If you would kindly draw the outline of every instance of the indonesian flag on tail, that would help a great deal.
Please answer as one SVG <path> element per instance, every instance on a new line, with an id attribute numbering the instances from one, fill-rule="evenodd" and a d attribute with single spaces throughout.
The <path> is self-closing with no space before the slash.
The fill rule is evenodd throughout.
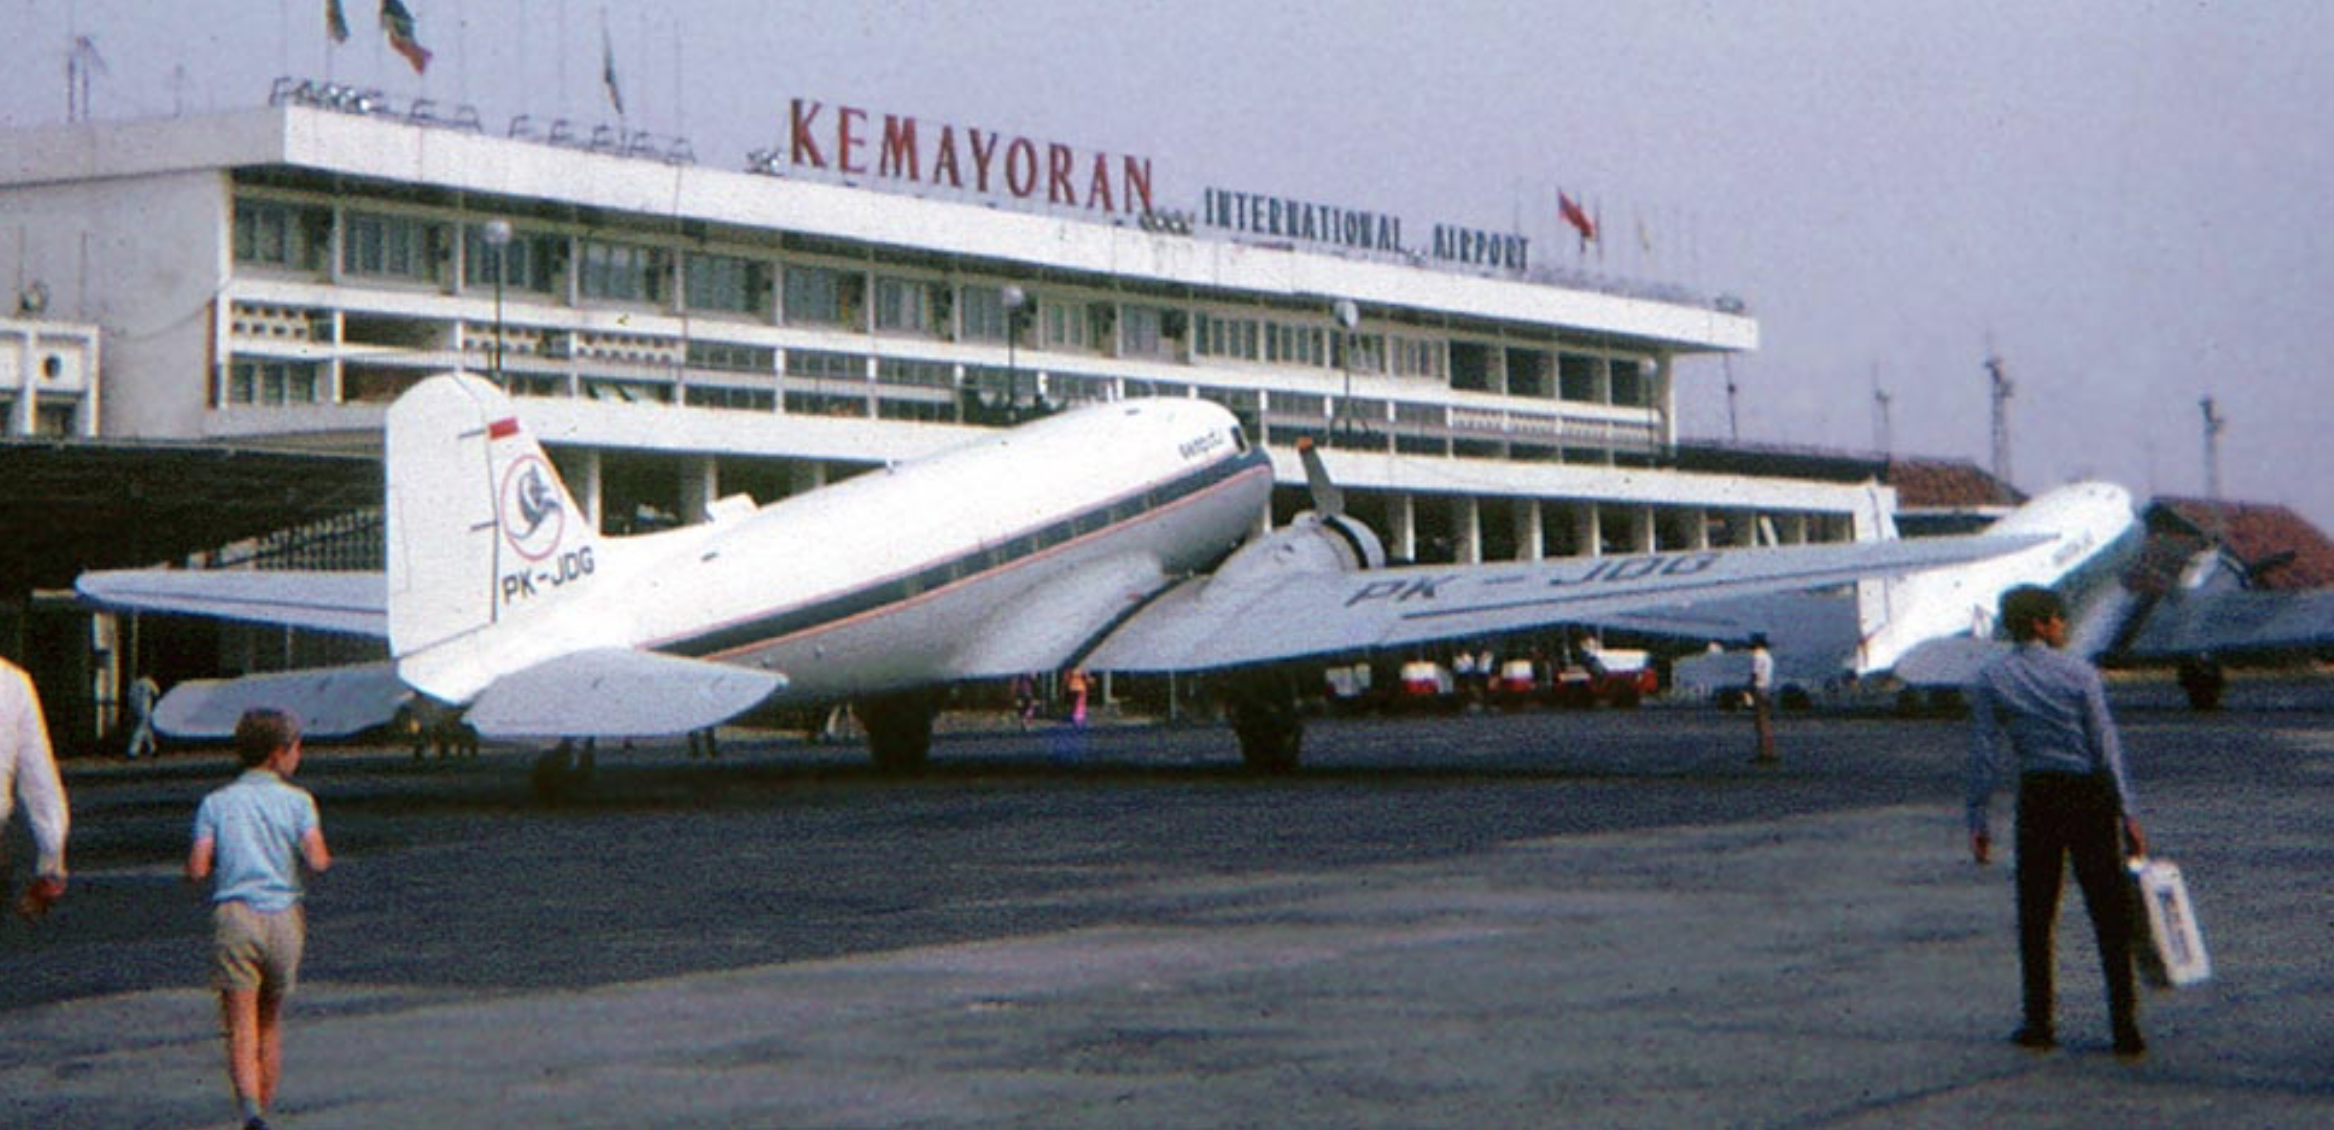
<path id="1" fill-rule="evenodd" d="M 382 0 L 380 11 L 380 23 L 388 37 L 391 47 L 406 59 L 417 74 L 424 74 L 433 54 L 417 42 L 415 18 L 400 0 Z"/>
<path id="2" fill-rule="evenodd" d="M 1559 209 L 1562 219 L 1577 231 L 1583 244 L 1597 238 L 1597 225 L 1591 218 L 1582 205 L 1559 189 Z"/>

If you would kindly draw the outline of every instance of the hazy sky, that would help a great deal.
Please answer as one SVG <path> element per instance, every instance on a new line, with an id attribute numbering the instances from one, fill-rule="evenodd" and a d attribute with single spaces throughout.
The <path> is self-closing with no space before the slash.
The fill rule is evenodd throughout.
<path id="1" fill-rule="evenodd" d="M 1402 215 L 1411 238 L 1438 220 L 1525 233 L 1539 262 L 1576 261 L 1554 218 L 1557 187 L 1591 203 L 1607 229 L 1598 272 L 1741 296 L 1762 324 L 1763 348 L 1734 362 L 1743 439 L 1875 449 L 1875 385 L 1887 393 L 1893 451 L 1990 462 L 1988 342 L 2009 366 L 2014 480 L 2029 491 L 2093 475 L 2148 493 L 2204 493 L 2200 396 L 2215 395 L 2222 413 L 2224 494 L 2287 504 L 2334 530 L 2334 460 L 2323 438 L 2334 402 L 2317 377 L 2334 345 L 2334 319 L 2310 308 L 2334 295 L 2334 4 L 2307 2 L 1663 2 L 1280 3 L 1270 0 L 1086 3 L 1034 0 L 915 4 L 632 0 L 405 0 L 435 61 L 421 78 L 383 44 L 376 0 L 344 0 L 353 36 L 327 54 L 322 0 L 0 0 L 0 123 L 62 121 L 70 32 L 92 36 L 104 60 L 89 102 L 100 119 L 260 105 L 275 74 L 325 77 L 480 107 L 493 130 L 517 113 L 613 121 L 599 77 L 605 23 L 633 128 L 688 135 L 703 164 L 738 168 L 747 150 L 778 140 L 793 96 L 1152 158 L 1160 205 L 1196 209 L 1205 187 L 1266 191 Z M 1719 363 L 1685 365 L 1678 398 L 1689 435 L 1724 436 L 1729 419 Z"/>

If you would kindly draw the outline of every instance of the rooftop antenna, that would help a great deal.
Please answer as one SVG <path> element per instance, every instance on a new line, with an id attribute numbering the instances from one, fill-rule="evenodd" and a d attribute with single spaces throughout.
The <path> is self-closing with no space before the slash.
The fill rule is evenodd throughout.
<path id="1" fill-rule="evenodd" d="M 1892 397 L 1879 383 L 1879 365 L 1875 363 L 1872 370 L 1872 392 L 1874 403 L 1874 423 L 1876 448 L 1884 457 L 1893 455 L 1891 417 L 1890 412 Z"/>
<path id="2" fill-rule="evenodd" d="M 2008 403 L 2013 393 L 2013 384 L 2007 376 L 2003 360 L 1989 346 L 1988 355 L 1984 365 L 1989 375 L 1991 393 L 1992 471 L 1993 476 L 2006 485 L 2011 481 L 2011 456 L 2008 417 Z"/>
<path id="3" fill-rule="evenodd" d="M 2199 400 L 2203 422 L 2205 486 L 2207 500 L 2217 505 L 2222 499 L 2219 438 L 2227 423 L 2226 418 L 2219 414 L 2214 396 L 2206 395 Z"/>

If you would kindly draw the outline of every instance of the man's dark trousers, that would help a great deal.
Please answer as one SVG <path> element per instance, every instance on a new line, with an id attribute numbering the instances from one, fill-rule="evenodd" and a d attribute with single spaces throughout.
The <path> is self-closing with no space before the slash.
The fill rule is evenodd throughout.
<path id="1" fill-rule="evenodd" d="M 2029 1030 L 2047 1033 L 2053 1029 L 2054 981 L 2053 934 L 2066 860 L 2070 855 L 2100 952 L 2112 1026 L 2117 1033 L 2136 1030 L 2131 917 L 2121 838 L 2121 808 L 2111 778 L 2035 772 L 2021 777 L 2017 818 L 2016 877 L 2025 1023 Z"/>

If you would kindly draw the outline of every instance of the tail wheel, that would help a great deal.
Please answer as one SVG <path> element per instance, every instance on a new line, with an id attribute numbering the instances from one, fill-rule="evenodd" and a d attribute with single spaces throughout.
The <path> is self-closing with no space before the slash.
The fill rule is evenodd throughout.
<path id="1" fill-rule="evenodd" d="M 881 773 L 892 775 L 911 775 L 923 771 L 928 764 L 933 722 L 939 710 L 942 695 L 938 692 L 926 690 L 874 697 L 859 701 L 854 707 L 865 730 L 874 766 Z"/>
<path id="2" fill-rule="evenodd" d="M 1302 723 L 1294 680 L 1284 671 L 1254 672 L 1236 677 L 1226 689 L 1226 708 L 1246 766 L 1252 770 L 1269 773 L 1287 773 L 1299 768 L 1302 736 Z"/>

